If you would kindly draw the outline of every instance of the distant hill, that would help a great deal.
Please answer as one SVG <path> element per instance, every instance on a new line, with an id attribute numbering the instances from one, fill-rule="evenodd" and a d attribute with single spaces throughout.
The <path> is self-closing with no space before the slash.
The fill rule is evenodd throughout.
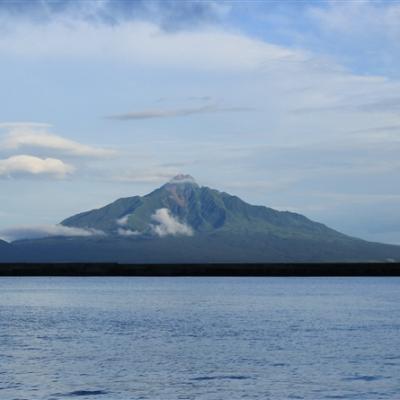
<path id="1" fill-rule="evenodd" d="M 6 242 L 2 240 L 0 240 L 0 251 L 4 249 L 6 249 L 10 248 L 10 245 Z"/>
<path id="2" fill-rule="evenodd" d="M 17 256 L 17 255 L 16 251 L 12 245 L 2 240 L 0 240 L 0 262 L 7 262 L 11 261 L 16 260 Z"/>
<path id="3" fill-rule="evenodd" d="M 400 260 L 400 247 L 369 242 L 350 237 L 296 213 L 277 211 L 267 207 L 250 205 L 236 196 L 198 185 L 189 175 L 180 175 L 147 195 L 123 198 L 101 208 L 81 213 L 64 220 L 60 225 L 89 232 L 87 236 L 77 237 L 58 237 L 19 241 L 12 243 L 24 261 L 71 261 L 144 263 L 211 262 L 289 262 L 336 261 L 371 261 Z"/>

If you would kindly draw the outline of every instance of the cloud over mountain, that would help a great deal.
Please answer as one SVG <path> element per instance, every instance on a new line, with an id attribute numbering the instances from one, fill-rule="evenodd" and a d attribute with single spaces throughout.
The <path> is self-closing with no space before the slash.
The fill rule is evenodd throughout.
<path id="1" fill-rule="evenodd" d="M 178 236 L 180 235 L 185 236 L 192 236 L 193 232 L 192 228 L 186 224 L 179 222 L 171 213 L 167 208 L 157 209 L 151 218 L 152 220 L 158 224 L 152 225 L 152 229 L 155 234 L 161 237 L 169 235 Z"/>

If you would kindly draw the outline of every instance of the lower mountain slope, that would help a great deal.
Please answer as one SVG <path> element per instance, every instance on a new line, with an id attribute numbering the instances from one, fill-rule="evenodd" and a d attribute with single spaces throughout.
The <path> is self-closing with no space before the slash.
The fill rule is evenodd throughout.
<path id="1" fill-rule="evenodd" d="M 13 243 L 20 256 L 18 261 L 29 262 L 102 262 L 137 263 L 210 263 L 215 262 L 238 263 L 291 262 L 375 262 L 379 261 L 400 260 L 400 247 L 368 242 L 356 239 L 347 241 L 333 241 L 287 238 L 257 234 L 236 235 L 219 232 L 220 233 L 177 237 L 172 236 L 151 239 L 145 238 L 112 238 L 108 237 L 88 238 L 53 238 L 19 241 Z"/>

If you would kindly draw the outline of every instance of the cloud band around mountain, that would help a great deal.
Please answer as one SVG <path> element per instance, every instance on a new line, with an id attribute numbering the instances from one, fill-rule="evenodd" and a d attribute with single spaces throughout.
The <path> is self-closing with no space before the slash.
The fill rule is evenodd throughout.
<path id="1" fill-rule="evenodd" d="M 12 241 L 24 239 L 36 239 L 48 237 L 79 237 L 102 236 L 106 234 L 100 230 L 92 229 L 87 229 L 72 227 L 68 227 L 60 225 L 41 225 L 37 226 L 18 226 L 0 230 L 0 238 L 7 241 Z"/>

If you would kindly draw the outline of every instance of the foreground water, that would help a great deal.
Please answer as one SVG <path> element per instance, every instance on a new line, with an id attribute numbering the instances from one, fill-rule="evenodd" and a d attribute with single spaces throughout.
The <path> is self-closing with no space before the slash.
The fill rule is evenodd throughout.
<path id="1" fill-rule="evenodd" d="M 205 399 L 400 399 L 400 278 L 1 278 L 0 283 L 0 396 L 1 400 L 24 399 L 122 399 Z"/>

